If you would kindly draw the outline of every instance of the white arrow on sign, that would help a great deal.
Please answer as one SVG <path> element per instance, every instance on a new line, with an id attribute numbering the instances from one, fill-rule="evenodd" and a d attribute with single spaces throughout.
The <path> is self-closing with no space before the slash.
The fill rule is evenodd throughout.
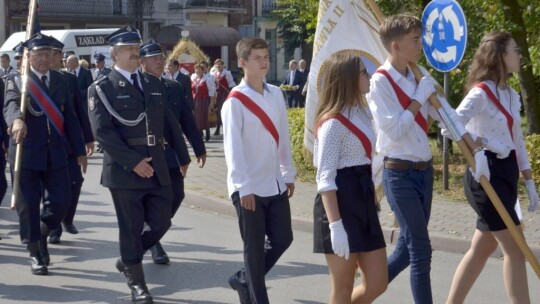
<path id="1" fill-rule="evenodd" d="M 432 57 L 437 61 L 443 63 L 447 63 L 451 61 L 455 61 L 456 60 L 457 52 L 457 47 L 455 46 L 451 46 L 447 47 L 447 52 L 439 52 L 436 48 L 432 53 Z"/>
<path id="2" fill-rule="evenodd" d="M 437 20 L 439 13 L 437 8 L 435 8 L 429 15 L 426 24 L 425 28 L 426 30 L 424 37 L 424 39 L 429 46 L 431 46 L 433 41 L 434 34 L 432 30 L 432 27 L 435 20 Z"/>
<path id="3" fill-rule="evenodd" d="M 454 40 L 457 41 L 461 41 L 461 37 L 464 35 L 464 31 L 463 27 L 460 26 L 459 21 L 459 20 L 451 5 L 449 5 L 442 10 L 443 16 L 444 16 L 446 20 L 450 21 L 452 25 L 453 30 L 454 34 Z"/>

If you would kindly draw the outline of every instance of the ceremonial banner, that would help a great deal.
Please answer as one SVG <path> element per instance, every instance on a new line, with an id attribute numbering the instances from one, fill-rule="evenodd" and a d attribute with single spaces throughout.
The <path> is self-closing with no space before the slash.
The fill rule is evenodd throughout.
<path id="1" fill-rule="evenodd" d="M 305 111 L 304 147 L 313 154 L 314 134 L 314 122 L 319 93 L 325 74 L 325 60 L 335 53 L 342 52 L 356 54 L 361 57 L 365 66 L 369 73 L 373 74 L 376 70 L 386 59 L 388 55 L 380 40 L 378 32 L 379 28 L 379 23 L 376 16 L 364 0 L 321 0 L 319 5 L 318 20 L 313 50 L 313 57 L 308 78 L 308 85 Z M 379 188 L 382 169 L 382 160 L 374 156 L 373 163 L 375 186 Z"/>

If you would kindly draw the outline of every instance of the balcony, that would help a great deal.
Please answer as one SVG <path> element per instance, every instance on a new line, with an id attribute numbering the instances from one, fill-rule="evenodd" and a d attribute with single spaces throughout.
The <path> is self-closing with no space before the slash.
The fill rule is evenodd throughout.
<path id="1" fill-rule="evenodd" d="M 241 9 L 245 9 L 241 0 L 186 0 L 185 3 L 185 8 L 199 8 L 203 7 L 212 8 L 220 8 Z"/>
<path id="2" fill-rule="evenodd" d="M 279 8 L 279 6 L 277 2 L 277 0 L 262 0 L 262 16 L 272 14 L 274 11 L 275 10 Z"/>
<path id="3" fill-rule="evenodd" d="M 39 0 L 39 15 L 45 17 L 70 17 L 74 18 L 83 17 L 113 17 L 124 16 L 128 17 L 140 15 L 149 17 L 153 12 L 154 8 L 153 4 L 154 0 Z M 8 16 L 24 16 L 28 15 L 29 0 L 6 0 Z"/>

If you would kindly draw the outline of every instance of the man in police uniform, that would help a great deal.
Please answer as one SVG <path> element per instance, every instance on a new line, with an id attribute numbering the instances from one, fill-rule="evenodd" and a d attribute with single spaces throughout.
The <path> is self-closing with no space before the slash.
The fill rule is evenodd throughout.
<path id="1" fill-rule="evenodd" d="M 180 124 L 182 130 L 190 142 L 192 146 L 198 161 L 199 167 L 203 169 L 206 159 L 206 152 L 204 143 L 201 135 L 197 128 L 193 113 L 187 103 L 182 85 L 179 82 L 162 77 L 164 69 L 164 64 L 165 58 L 162 50 L 159 44 L 153 39 L 149 39 L 141 45 L 140 54 L 141 68 L 143 72 L 160 79 L 165 93 L 165 100 L 167 108 L 174 114 L 176 122 Z M 184 189 L 184 179 L 187 166 L 182 175 L 178 169 L 185 165 L 183 162 L 177 163 L 173 150 L 166 150 L 167 162 L 173 187 L 173 193 L 172 216 L 177 212 L 185 196 Z M 150 248 L 152 254 L 153 262 L 157 264 L 169 264 L 169 258 L 159 242 L 156 245 Z"/>
<path id="2" fill-rule="evenodd" d="M 70 100 L 82 131 L 83 137 L 86 147 L 86 153 L 88 157 L 93 154 L 94 146 L 94 139 L 91 128 L 88 115 L 88 110 L 85 103 L 83 103 L 79 89 L 77 76 L 66 71 L 60 71 L 62 63 L 62 51 L 64 44 L 52 36 L 48 36 L 51 42 L 52 53 L 51 56 L 50 69 L 61 73 L 68 86 L 70 96 Z M 81 189 L 84 179 L 82 175 L 81 167 L 77 162 L 76 156 L 72 148 L 68 146 L 68 160 L 70 173 L 71 191 L 71 197 L 69 206 L 66 214 L 62 222 L 66 231 L 71 234 L 77 234 L 78 231 L 73 222 L 80 195 Z M 49 243 L 59 243 L 62 232 L 62 227 L 60 224 L 58 228 L 51 232 Z"/>
<path id="3" fill-rule="evenodd" d="M 101 181 L 102 185 L 109 188 L 115 206 L 120 234 L 120 256 L 115 267 L 126 276 L 132 295 L 132 302 L 154 303 L 145 282 L 142 264 L 143 253 L 158 242 L 171 225 L 172 191 L 170 178 L 165 157 L 164 149 L 169 143 L 179 159 L 184 159 L 189 156 L 180 128 L 169 111 L 165 111 L 165 101 L 161 84 L 157 78 L 139 73 L 139 52 L 141 40 L 139 32 L 131 26 L 126 26 L 105 37 L 111 45 L 111 58 L 115 64 L 110 74 L 99 79 L 89 88 L 89 101 L 90 119 L 96 140 L 104 147 L 103 169 Z M 169 142 L 165 140 L 165 132 L 170 132 Z"/>
<path id="4" fill-rule="evenodd" d="M 50 231 L 56 229 L 64 217 L 70 198 L 68 159 L 65 142 L 68 141 L 74 152 L 80 165 L 86 170 L 86 155 L 80 127 L 69 99 L 68 87 L 59 73 L 49 69 L 51 49 L 48 37 L 37 34 L 30 39 L 24 42 L 23 46 L 29 49 L 28 61 L 30 65 L 29 86 L 35 92 L 39 90 L 44 94 L 31 94 L 32 98 L 28 100 L 24 120 L 20 110 L 21 94 L 21 77 L 17 75 L 9 76 L 7 80 L 5 97 L 4 116 L 12 134 L 8 154 L 8 161 L 12 167 L 15 161 L 16 143 L 22 144 L 22 153 L 19 182 L 20 186 L 17 195 L 17 210 L 20 222 L 20 235 L 22 243 L 26 244 L 32 258 L 31 270 L 33 274 L 43 275 L 48 273 L 49 255 L 46 245 L 46 241 Z M 46 105 L 45 108 L 55 108 L 63 115 L 56 116 L 46 111 L 42 111 L 38 104 Z M 40 204 L 43 199 L 43 208 L 40 216 Z"/>
<path id="5" fill-rule="evenodd" d="M 102 54 L 101 53 L 97 53 L 93 55 L 93 56 L 95 60 L 95 67 L 92 71 L 92 74 L 94 81 L 103 76 L 104 76 L 108 75 L 111 71 L 111 69 L 106 67 L 105 66 L 105 61 L 106 57 Z"/>

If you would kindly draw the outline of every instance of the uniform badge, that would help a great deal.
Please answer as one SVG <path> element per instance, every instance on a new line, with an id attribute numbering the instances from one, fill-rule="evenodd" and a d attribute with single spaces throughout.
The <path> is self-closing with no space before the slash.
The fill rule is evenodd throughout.
<path id="1" fill-rule="evenodd" d="M 95 99 L 94 97 L 90 97 L 88 101 L 89 101 L 89 108 L 92 112 L 94 110 L 96 105 L 95 103 Z"/>
<path id="2" fill-rule="evenodd" d="M 126 85 L 124 81 L 120 80 L 122 81 L 118 81 L 120 82 L 118 83 L 120 87 L 125 87 L 125 85 Z"/>

